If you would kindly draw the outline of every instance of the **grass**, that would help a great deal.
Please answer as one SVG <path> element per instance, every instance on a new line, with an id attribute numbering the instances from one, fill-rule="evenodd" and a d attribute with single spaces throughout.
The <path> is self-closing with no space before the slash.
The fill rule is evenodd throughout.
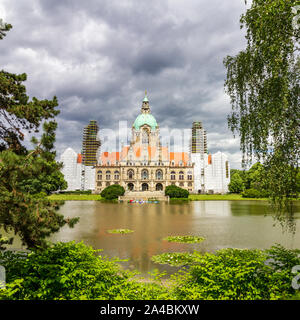
<path id="1" fill-rule="evenodd" d="M 87 200 L 91 201 L 98 200 L 102 200 L 102 198 L 100 195 L 94 194 L 53 194 L 48 197 L 50 200 L 69 201 L 87 201 Z"/>
<path id="2" fill-rule="evenodd" d="M 190 193 L 189 198 L 191 201 L 200 201 L 219 200 L 226 200 L 230 201 L 241 200 L 259 200 L 266 201 L 269 199 L 265 198 L 243 198 L 242 195 L 238 194 L 233 194 L 215 195 L 204 195 L 200 194 L 198 195 L 191 194 Z"/>
<path id="3" fill-rule="evenodd" d="M 265 201 L 269 199 L 263 198 L 259 199 L 249 198 L 242 198 L 242 196 L 238 194 L 213 195 L 205 195 L 191 194 L 188 199 L 170 199 L 171 203 L 188 203 L 189 200 L 194 201 L 198 201 L 221 200 L 226 201 L 226 200 L 230 201 L 239 200 L 243 201 L 244 200 L 263 200 Z M 104 200 L 100 195 L 94 194 L 53 194 L 49 196 L 50 201 L 51 200 L 74 201 L 93 201 L 98 200 L 102 201 Z"/>

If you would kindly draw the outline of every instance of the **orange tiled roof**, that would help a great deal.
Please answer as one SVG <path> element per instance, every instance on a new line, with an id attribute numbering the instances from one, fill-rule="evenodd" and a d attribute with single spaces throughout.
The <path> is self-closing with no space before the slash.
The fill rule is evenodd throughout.
<path id="1" fill-rule="evenodd" d="M 174 161 L 174 166 L 178 166 L 181 160 L 184 166 L 186 166 L 189 160 L 189 156 L 187 152 L 168 152 L 168 147 L 162 147 L 161 150 L 162 160 L 165 161 L 170 161 L 170 162 Z M 126 158 L 127 155 L 129 150 L 129 146 L 124 146 L 121 152 L 102 152 L 100 157 L 101 163 L 106 166 L 109 162 L 109 165 L 115 165 L 117 161 L 121 161 L 122 159 Z M 155 156 L 159 156 L 155 153 L 159 151 L 158 150 L 157 147 L 152 147 L 148 146 L 148 151 L 149 159 L 155 159 Z M 133 147 L 133 151 L 137 159 L 141 157 L 141 148 L 139 147 Z"/>
<path id="2" fill-rule="evenodd" d="M 210 153 L 208 156 L 208 164 L 212 164 L 212 157 Z"/>

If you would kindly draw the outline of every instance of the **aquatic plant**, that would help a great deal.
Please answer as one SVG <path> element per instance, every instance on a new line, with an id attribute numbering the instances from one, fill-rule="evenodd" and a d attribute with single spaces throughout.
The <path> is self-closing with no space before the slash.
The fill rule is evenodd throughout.
<path id="1" fill-rule="evenodd" d="M 167 264 L 171 266 L 180 266 L 192 264 L 194 260 L 194 256 L 192 253 L 184 252 L 174 252 L 172 253 L 165 253 L 157 255 L 152 256 L 151 259 L 153 262 L 161 264 Z"/>
<path id="2" fill-rule="evenodd" d="M 108 233 L 113 234 L 126 234 L 134 232 L 134 230 L 126 229 L 110 229 L 112 230 L 107 230 Z"/>
<path id="3" fill-rule="evenodd" d="M 197 236 L 185 235 L 187 236 L 169 236 L 163 239 L 169 242 L 187 243 L 197 243 L 201 242 L 205 240 L 205 238 Z"/>

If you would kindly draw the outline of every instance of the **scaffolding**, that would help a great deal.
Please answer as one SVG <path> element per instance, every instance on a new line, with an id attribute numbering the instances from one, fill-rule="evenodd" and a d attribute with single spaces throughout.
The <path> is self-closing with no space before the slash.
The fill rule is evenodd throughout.
<path id="1" fill-rule="evenodd" d="M 99 128 L 96 120 L 91 120 L 88 125 L 84 128 L 83 134 L 82 151 L 82 161 L 81 184 L 81 190 L 85 190 L 86 174 L 86 167 L 93 167 L 97 165 L 97 160 L 99 153 L 99 149 L 101 145 L 101 140 L 98 138 L 98 134 Z"/>
<path id="2" fill-rule="evenodd" d="M 206 132 L 203 127 L 201 122 L 193 122 L 192 131 L 192 135 L 190 145 L 190 152 L 192 153 L 196 153 L 207 154 L 207 139 Z"/>

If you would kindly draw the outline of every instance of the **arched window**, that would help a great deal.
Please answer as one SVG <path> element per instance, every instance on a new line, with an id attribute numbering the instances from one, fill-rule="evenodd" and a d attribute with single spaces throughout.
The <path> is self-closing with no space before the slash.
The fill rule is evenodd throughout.
<path id="1" fill-rule="evenodd" d="M 134 171 L 130 169 L 130 170 L 127 171 L 128 180 L 129 179 L 133 179 L 134 175 Z"/>
<path id="2" fill-rule="evenodd" d="M 142 143 L 144 144 L 148 144 L 149 142 L 149 138 L 147 130 L 143 130 L 142 137 Z"/>
<path id="3" fill-rule="evenodd" d="M 175 171 L 172 171 L 171 174 L 171 180 L 176 180 L 176 175 Z"/>
<path id="4" fill-rule="evenodd" d="M 110 180 L 111 178 L 111 172 L 110 171 L 106 171 L 106 180 Z"/>
<path id="5" fill-rule="evenodd" d="M 158 180 L 162 180 L 163 178 L 163 174 L 162 169 L 161 171 L 160 169 L 156 171 L 156 179 Z"/>
<path id="6" fill-rule="evenodd" d="M 192 180 L 192 171 L 188 171 L 187 175 L 188 173 L 187 178 L 188 180 Z"/>
<path id="7" fill-rule="evenodd" d="M 102 180 L 102 172 L 103 171 L 99 170 L 97 172 L 97 180 Z"/>
<path id="8" fill-rule="evenodd" d="M 179 180 L 184 180 L 184 173 L 185 172 L 181 171 L 179 173 Z"/>
<path id="9" fill-rule="evenodd" d="M 119 171 L 115 171 L 114 174 L 114 178 L 115 180 L 119 180 Z"/>
<path id="10" fill-rule="evenodd" d="M 143 169 L 141 173 L 141 176 L 142 180 L 147 180 L 149 176 L 148 171 L 149 170 Z"/>

